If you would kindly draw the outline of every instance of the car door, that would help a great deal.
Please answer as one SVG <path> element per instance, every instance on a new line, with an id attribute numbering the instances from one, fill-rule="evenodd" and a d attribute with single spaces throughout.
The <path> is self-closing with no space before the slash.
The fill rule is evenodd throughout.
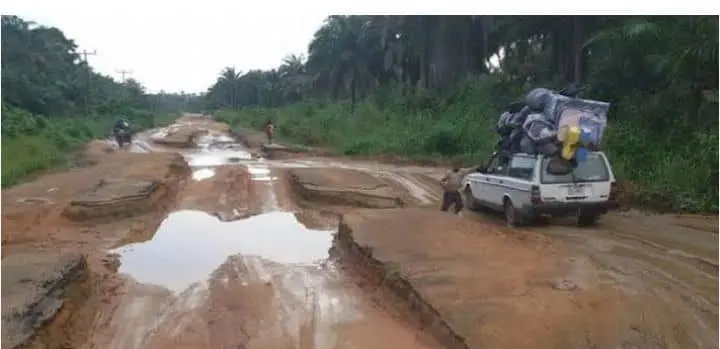
<path id="1" fill-rule="evenodd" d="M 492 170 L 497 162 L 495 158 L 491 158 L 489 163 L 482 170 L 468 174 L 465 179 L 465 183 L 470 187 L 473 196 L 477 202 L 485 206 L 488 206 L 489 202 L 487 195 L 487 190 L 488 176 L 487 172 Z"/>
<path id="2" fill-rule="evenodd" d="M 507 176 L 503 182 L 503 192 L 501 196 L 508 195 L 516 207 L 521 207 L 530 204 L 530 193 L 533 181 L 536 175 L 537 156 L 524 154 L 515 154 L 509 162 Z"/>
<path id="3" fill-rule="evenodd" d="M 485 205 L 498 210 L 502 209 L 503 197 L 503 187 L 508 173 L 507 162 L 499 157 L 492 160 L 486 168 L 486 173 L 483 174 L 480 185 L 482 186 L 481 192 L 483 196 Z"/>

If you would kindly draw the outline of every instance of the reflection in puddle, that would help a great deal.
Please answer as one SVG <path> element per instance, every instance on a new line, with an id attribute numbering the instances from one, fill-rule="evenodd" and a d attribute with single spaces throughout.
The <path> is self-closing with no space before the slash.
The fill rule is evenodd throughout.
<path id="1" fill-rule="evenodd" d="M 192 177 L 195 180 L 200 181 L 211 178 L 215 175 L 215 170 L 211 168 L 203 168 L 193 172 Z"/>
<path id="2" fill-rule="evenodd" d="M 247 151 L 243 150 L 221 150 L 215 151 L 208 151 L 185 154 L 185 158 L 190 167 L 208 167 L 225 165 L 231 163 L 234 158 L 246 160 L 251 160 L 252 158 L 251 154 Z"/>
<path id="3" fill-rule="evenodd" d="M 235 142 L 233 138 L 225 134 L 209 131 L 210 132 L 200 137 L 196 142 L 199 149 L 196 151 L 185 153 L 184 155 L 189 166 L 194 167 L 210 167 L 224 165 L 242 160 L 252 160 L 252 154 L 243 146 Z"/>
<path id="4" fill-rule="evenodd" d="M 245 166 L 253 181 L 262 182 L 266 188 L 267 195 L 263 201 L 263 209 L 265 212 L 269 212 L 277 210 L 278 206 L 277 198 L 273 189 L 273 182 L 278 178 L 271 176 L 271 170 L 268 164 L 261 162 L 255 162 L 253 163 L 246 163 Z"/>
<path id="5" fill-rule="evenodd" d="M 257 181 L 271 181 L 277 179 L 270 175 L 271 171 L 269 166 L 261 164 L 247 164 L 248 173 L 251 175 L 252 180 Z"/>
<path id="6" fill-rule="evenodd" d="M 120 272 L 128 274 L 141 283 L 156 284 L 164 286 L 176 292 L 180 292 L 195 282 L 204 280 L 230 256 L 237 254 L 256 256 L 281 264 L 314 264 L 327 258 L 332 238 L 332 231 L 310 230 L 297 221 L 293 213 L 281 212 L 272 212 L 233 222 L 222 222 L 215 217 L 201 211 L 179 211 L 171 214 L 165 219 L 151 241 L 125 246 L 114 251 L 120 254 L 121 261 Z"/>
<path id="7" fill-rule="evenodd" d="M 196 142 L 199 147 L 206 148 L 213 146 L 216 143 L 231 143 L 236 141 L 233 138 L 225 134 L 215 131 L 209 130 L 207 134 L 202 135 Z"/>

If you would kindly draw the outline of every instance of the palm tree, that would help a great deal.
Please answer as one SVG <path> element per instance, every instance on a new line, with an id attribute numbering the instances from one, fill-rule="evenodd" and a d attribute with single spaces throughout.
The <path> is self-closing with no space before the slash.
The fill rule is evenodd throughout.
<path id="1" fill-rule="evenodd" d="M 308 62 L 309 67 L 315 72 L 315 79 L 328 83 L 334 96 L 341 87 L 349 91 L 351 102 L 351 112 L 354 112 L 358 90 L 373 84 L 374 77 L 369 66 L 372 54 L 371 45 L 367 40 L 366 32 L 369 22 L 364 16 L 331 16 L 326 22 L 324 27 L 320 29 L 310 44 L 310 54 Z"/>
<path id="2" fill-rule="evenodd" d="M 310 80 L 306 70 L 305 59 L 304 55 L 298 55 L 292 54 L 287 56 L 283 59 L 283 63 L 278 69 L 282 99 L 287 102 L 294 102 L 298 101 L 302 98 L 304 91 L 308 89 Z"/>
<path id="3" fill-rule="evenodd" d="M 234 67 L 226 67 L 221 73 L 216 84 L 225 96 L 233 109 L 237 109 L 238 105 L 237 100 L 237 91 L 238 83 L 241 77 L 241 73 L 236 71 Z"/>

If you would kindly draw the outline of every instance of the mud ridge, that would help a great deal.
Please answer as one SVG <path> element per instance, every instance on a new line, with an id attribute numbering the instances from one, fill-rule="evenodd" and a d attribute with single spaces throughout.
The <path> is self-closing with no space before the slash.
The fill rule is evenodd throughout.
<path id="1" fill-rule="evenodd" d="M 405 202 L 401 199 L 397 197 L 378 195 L 366 192 L 379 189 L 385 187 L 385 185 L 379 185 L 365 189 L 338 189 L 324 186 L 320 186 L 310 183 L 304 183 L 298 175 L 292 171 L 286 171 L 285 173 L 290 187 L 300 201 L 313 202 L 329 205 L 350 206 L 364 208 L 375 208 L 379 209 L 390 208 L 401 208 L 406 206 Z"/>
<path id="2" fill-rule="evenodd" d="M 75 348 L 85 343 L 98 309 L 102 303 L 110 303 L 108 293 L 100 288 L 110 277 L 102 265 L 95 269 L 98 263 L 88 261 L 88 257 L 95 261 L 97 255 L 83 255 L 81 262 L 70 270 L 66 270 L 57 283 L 41 287 L 48 288 L 46 294 L 35 304 L 21 307 L 22 314 L 8 318 L 3 317 L 3 342 L 2 349 L 26 348 L 30 349 Z M 101 179 L 96 187 L 128 182 L 134 185 L 141 182 L 143 188 L 133 195 L 111 195 L 111 200 L 105 200 L 101 197 L 87 202 L 72 200 L 62 211 L 62 215 L 83 225 L 96 223 L 103 224 L 109 218 L 123 218 L 150 213 L 149 222 L 140 232 L 131 230 L 119 241 L 138 239 L 135 235 L 152 236 L 165 217 L 175 206 L 191 173 L 190 168 L 180 155 L 170 163 L 165 176 L 157 179 L 143 178 L 122 178 L 118 180 L 109 180 Z M 5 332 L 7 324 L 18 324 L 7 330 L 21 335 L 9 335 L 9 339 L 22 338 L 20 341 L 8 340 Z M 67 252 L 59 251 L 62 256 Z M 2 274 L 5 275 L 5 263 Z"/>
<path id="3" fill-rule="evenodd" d="M 352 230 L 341 215 L 338 231 L 333 242 L 333 253 L 342 265 L 348 265 L 369 282 L 388 290 L 404 304 L 399 304 L 400 312 L 414 317 L 423 331 L 428 333 L 448 349 L 469 349 L 464 338 L 456 333 L 442 318 L 439 312 L 421 296 L 395 266 L 386 264 L 374 258 L 372 249 L 358 244 L 353 237 Z"/>
<path id="4" fill-rule="evenodd" d="M 293 158 L 298 154 L 306 153 L 296 148 L 273 143 L 274 144 L 262 144 L 261 149 L 260 147 L 262 153 L 265 158 L 273 160 L 277 160 Z"/>
<path id="5" fill-rule="evenodd" d="M 230 126 L 227 134 L 236 140 L 247 148 L 253 150 L 258 150 L 262 148 L 263 144 L 260 137 L 261 137 L 259 132 L 252 132 L 248 129 L 240 128 L 232 129 Z"/>
<path id="6" fill-rule="evenodd" d="M 183 149 L 188 149 L 193 148 L 197 146 L 197 138 L 207 133 L 207 130 L 193 130 L 179 129 L 169 134 L 165 137 L 161 138 L 153 138 L 152 141 L 157 144 L 172 147 Z"/>
<path id="7" fill-rule="evenodd" d="M 152 201 L 158 200 L 157 190 L 160 184 L 156 182 L 150 182 L 137 193 L 127 195 L 95 200 L 89 198 L 72 200 L 63 212 L 64 216 L 73 220 L 81 221 L 110 216 L 116 217 L 124 214 L 131 215 L 137 211 L 144 211 L 150 208 Z M 103 180 L 97 186 L 98 187 L 103 187 Z"/>
<path id="8" fill-rule="evenodd" d="M 46 292 L 29 306 L 23 308 L 20 313 L 12 311 L 9 319 L 3 319 L 3 334 L 2 349 L 29 348 L 66 348 L 74 333 L 65 329 L 72 326 L 72 313 L 73 309 L 84 304 L 89 297 L 90 289 L 90 273 L 86 258 L 82 256 L 57 279 L 48 286 Z M 18 334 L 13 336 L 13 332 Z"/>
<path id="9" fill-rule="evenodd" d="M 43 323 L 43 324 L 27 342 L 24 348 L 32 349 L 39 348 L 47 349 L 54 348 L 75 348 L 77 344 L 84 342 L 86 334 L 84 331 L 77 331 L 78 328 L 85 328 L 84 323 L 91 319 L 94 314 L 94 308 L 90 309 L 85 307 L 89 305 L 92 294 L 92 277 L 89 269 L 83 269 L 77 276 L 70 281 L 64 293 L 64 300 L 60 308 L 55 312 L 54 316 Z"/>
<path id="10" fill-rule="evenodd" d="M 171 202 L 174 202 L 181 190 L 181 182 L 185 181 L 191 174 L 190 168 L 182 157 L 178 155 L 170 165 L 166 176 L 161 180 L 155 180 L 145 181 L 133 179 L 122 179 L 111 180 L 101 179 L 97 185 L 90 191 L 71 201 L 62 211 L 62 215 L 69 219 L 76 221 L 90 221 L 111 218 L 125 218 L 146 212 L 158 210 L 166 211 Z M 108 198 L 94 197 L 95 191 L 102 191 L 104 186 L 113 189 L 123 187 L 139 187 L 139 190 L 132 190 L 126 195 L 113 195 Z"/>

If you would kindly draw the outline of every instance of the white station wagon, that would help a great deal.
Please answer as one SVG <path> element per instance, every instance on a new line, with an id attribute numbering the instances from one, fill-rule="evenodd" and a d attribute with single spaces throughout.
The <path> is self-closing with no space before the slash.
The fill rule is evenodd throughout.
<path id="1" fill-rule="evenodd" d="M 506 221 L 509 226 L 516 226 L 532 222 L 539 216 L 563 216 L 575 214 L 578 226 L 594 225 L 600 215 L 617 206 L 615 200 L 616 188 L 614 175 L 606 156 L 601 152 L 590 152 L 585 160 L 570 172 L 562 175 L 551 174 L 557 171 L 548 171 L 548 165 L 552 163 L 550 159 L 541 155 L 521 154 L 512 154 L 507 162 L 501 163 L 498 157 L 494 157 L 486 167 L 467 175 L 463 181 L 465 203 L 469 209 L 478 209 L 482 207 L 504 212 Z"/>

